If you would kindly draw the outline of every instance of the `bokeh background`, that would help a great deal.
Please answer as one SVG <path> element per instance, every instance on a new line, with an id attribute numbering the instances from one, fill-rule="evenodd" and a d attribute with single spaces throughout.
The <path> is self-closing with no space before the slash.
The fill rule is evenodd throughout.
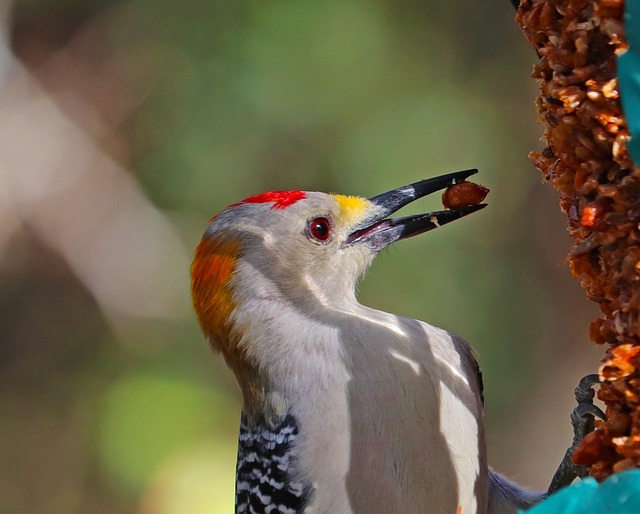
<path id="1" fill-rule="evenodd" d="M 232 512 L 236 438 L 240 401 L 232 376 L 204 342 L 190 309 L 188 274 L 191 253 L 211 216 L 229 204 L 264 190 L 312 189 L 368 196 L 426 177 L 475 166 L 482 171 L 476 179 L 490 187 L 489 208 L 465 220 L 395 246 L 380 257 L 359 290 L 362 303 L 444 326 L 472 342 L 485 375 L 490 463 L 527 486 L 545 489 L 569 442 L 573 387 L 581 376 L 597 368 L 600 351 L 587 341 L 587 324 L 597 313 L 562 262 L 570 243 L 555 194 L 529 162 L 527 152 L 540 147 L 534 104 L 536 85 L 529 77 L 535 54 L 515 27 L 513 7 L 507 0 L 468 1 L 402 0 L 181 0 L 5 0 L 0 3 L 0 429 L 0 514 L 72 514 L 76 513 L 213 514 Z M 414 209 L 436 209 L 438 199 L 420 201 Z"/>

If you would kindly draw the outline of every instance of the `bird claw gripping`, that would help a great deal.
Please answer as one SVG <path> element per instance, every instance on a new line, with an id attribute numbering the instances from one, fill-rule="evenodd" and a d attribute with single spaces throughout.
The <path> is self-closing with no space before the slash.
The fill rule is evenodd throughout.
<path id="1" fill-rule="evenodd" d="M 574 463 L 572 459 L 573 453 L 581 443 L 585 436 L 594 430 L 594 423 L 595 417 L 605 420 L 605 415 L 601 409 L 592 403 L 595 393 L 593 386 L 599 383 L 598 374 L 589 374 L 581 379 L 578 385 L 573 391 L 578 404 L 572 412 L 570 416 L 574 434 L 572 444 L 567 450 L 552 480 L 547 492 L 551 494 L 572 483 L 575 478 L 581 478 L 587 475 L 587 468 Z"/>

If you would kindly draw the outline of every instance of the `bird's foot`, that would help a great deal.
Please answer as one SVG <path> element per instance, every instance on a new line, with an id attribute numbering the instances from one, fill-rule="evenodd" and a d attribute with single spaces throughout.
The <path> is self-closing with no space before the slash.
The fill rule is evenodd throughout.
<path id="1" fill-rule="evenodd" d="M 600 408 L 593 404 L 595 393 L 592 387 L 599 383 L 598 374 L 590 374 L 581 379 L 574 391 L 575 398 L 578 404 L 570 416 L 574 434 L 572 444 L 568 449 L 553 478 L 547 492 L 551 494 L 570 484 L 577 478 L 581 478 L 587 475 L 587 468 L 575 464 L 572 459 L 573 454 L 586 435 L 594 430 L 594 421 L 595 417 L 602 419 L 606 417 Z"/>

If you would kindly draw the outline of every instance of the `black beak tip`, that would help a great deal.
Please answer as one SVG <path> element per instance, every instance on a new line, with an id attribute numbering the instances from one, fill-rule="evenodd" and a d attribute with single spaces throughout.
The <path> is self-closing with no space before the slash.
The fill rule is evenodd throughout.
<path id="1" fill-rule="evenodd" d="M 389 215 L 415 200 L 426 196 L 435 192 L 465 181 L 469 177 L 477 173 L 478 169 L 468 169 L 419 181 L 387 192 L 373 197 L 368 200 L 382 208 L 381 217 Z"/>
<path id="2" fill-rule="evenodd" d="M 481 210 L 487 207 L 488 203 L 479 203 L 465 206 L 453 209 L 448 209 L 444 211 L 440 211 L 446 221 L 444 223 L 467 216 L 473 213 Z"/>
<path id="3" fill-rule="evenodd" d="M 468 214 L 475 212 L 484 208 L 489 204 L 485 203 L 478 203 L 480 204 L 476 204 L 463 207 L 456 210 L 463 210 L 467 211 Z"/>

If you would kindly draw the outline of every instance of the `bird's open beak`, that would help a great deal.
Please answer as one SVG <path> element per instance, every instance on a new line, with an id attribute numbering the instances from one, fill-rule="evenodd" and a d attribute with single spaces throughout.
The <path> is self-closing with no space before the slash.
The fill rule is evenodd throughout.
<path id="1" fill-rule="evenodd" d="M 420 181 L 376 196 L 368 199 L 379 208 L 376 213 L 359 223 L 347 239 L 346 245 L 365 243 L 374 251 L 378 251 L 396 241 L 421 234 L 484 208 L 486 204 L 472 205 L 456 209 L 450 209 L 409 216 L 394 218 L 387 217 L 415 200 L 463 181 L 468 177 L 478 172 L 474 169 L 448 174 Z"/>

